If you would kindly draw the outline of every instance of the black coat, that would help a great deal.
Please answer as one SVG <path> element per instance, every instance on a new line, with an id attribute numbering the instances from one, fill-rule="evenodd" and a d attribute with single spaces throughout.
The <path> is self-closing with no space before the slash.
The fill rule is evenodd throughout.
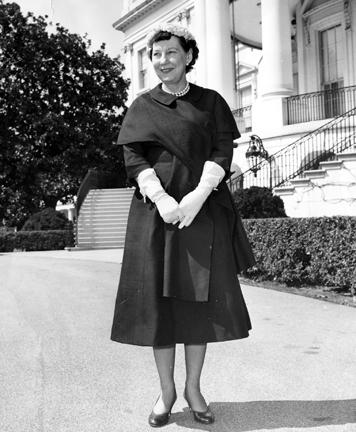
<path id="1" fill-rule="evenodd" d="M 222 181 L 203 206 L 191 225 L 180 230 L 174 225 L 164 223 L 154 205 L 144 201 L 137 188 L 132 201 L 127 230 L 124 256 L 113 326 L 113 340 L 122 340 L 120 325 L 127 314 L 122 306 L 134 293 L 135 297 L 131 307 L 146 315 L 158 313 L 148 309 L 148 297 L 168 298 L 194 302 L 211 302 L 211 282 L 225 276 L 219 274 L 219 270 L 226 272 L 218 262 L 225 255 L 225 261 L 234 263 L 233 273 L 239 272 L 254 264 L 254 258 L 241 221 L 225 181 Z M 118 141 L 124 148 L 125 162 L 128 176 L 134 184 L 138 173 L 144 169 L 153 167 L 166 191 L 179 202 L 184 196 L 195 188 L 199 182 L 205 160 L 214 161 L 224 168 L 228 179 L 233 150 L 233 139 L 240 136 L 230 110 L 224 99 L 215 91 L 192 85 L 190 91 L 186 96 L 179 98 L 166 93 L 158 86 L 151 91 L 137 98 L 130 107 L 124 120 Z M 220 244 L 221 251 L 216 253 L 216 232 L 221 232 L 220 239 L 224 236 L 224 244 Z M 130 318 L 131 326 L 136 326 L 137 319 L 149 323 L 151 317 Z"/>

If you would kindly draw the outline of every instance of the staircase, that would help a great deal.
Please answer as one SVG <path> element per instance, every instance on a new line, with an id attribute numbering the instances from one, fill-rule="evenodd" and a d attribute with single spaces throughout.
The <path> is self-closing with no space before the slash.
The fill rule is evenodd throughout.
<path id="1" fill-rule="evenodd" d="M 318 169 L 305 171 L 302 176 L 291 180 L 285 185 L 274 189 L 274 193 L 283 199 L 286 212 L 288 216 L 295 217 L 302 217 L 335 216 L 341 215 L 346 216 L 356 216 L 356 147 L 351 151 L 345 152 L 337 154 L 334 160 L 325 161 L 320 163 Z"/>
<path id="2" fill-rule="evenodd" d="M 253 186 L 268 187 L 272 189 L 285 185 L 290 186 L 290 181 L 302 175 L 304 171 L 313 170 L 318 166 L 320 162 L 325 161 L 346 150 L 352 148 L 356 141 L 356 107 L 333 119 L 321 127 L 297 140 L 274 154 L 262 159 L 253 167 L 232 180 L 229 186 L 232 193 L 240 187 L 247 188 Z"/>
<path id="3" fill-rule="evenodd" d="M 88 249 L 123 248 L 124 244 L 128 214 L 134 189 L 117 189 L 93 189 L 89 190 L 80 208 L 77 225 L 77 247 Z"/>

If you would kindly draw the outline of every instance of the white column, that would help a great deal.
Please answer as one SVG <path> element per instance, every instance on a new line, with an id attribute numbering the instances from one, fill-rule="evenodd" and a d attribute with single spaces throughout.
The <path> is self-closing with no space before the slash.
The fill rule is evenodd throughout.
<path id="1" fill-rule="evenodd" d="M 290 95 L 293 91 L 292 57 L 291 50 L 291 37 L 290 24 L 291 18 L 289 6 L 289 1 L 283 0 L 262 0 L 261 7 L 262 27 L 263 66 L 261 72 L 261 78 L 262 96 L 285 96 Z"/>
<path id="2" fill-rule="evenodd" d="M 204 87 L 208 87 L 206 73 L 207 63 L 206 40 L 206 0 L 195 0 L 194 7 L 194 35 L 196 39 L 199 50 L 199 56 L 195 67 L 197 74 L 197 84 Z"/>
<path id="3" fill-rule="evenodd" d="M 200 83 L 219 92 L 232 107 L 234 100 L 234 74 L 231 38 L 229 0 L 195 0 L 195 13 L 197 40 L 201 53 L 201 57 L 197 62 L 201 62 L 197 71 L 198 84 Z M 204 71 L 201 70 L 204 66 Z"/>

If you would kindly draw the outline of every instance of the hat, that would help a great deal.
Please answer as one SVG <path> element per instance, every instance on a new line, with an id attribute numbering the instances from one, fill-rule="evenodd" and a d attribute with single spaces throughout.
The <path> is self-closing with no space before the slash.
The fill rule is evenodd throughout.
<path id="1" fill-rule="evenodd" d="M 152 29 L 148 34 L 146 40 L 147 49 L 150 50 L 152 49 L 153 41 L 156 35 L 160 32 L 167 32 L 173 35 L 179 37 L 183 37 L 187 41 L 191 40 L 195 40 L 195 38 L 191 32 L 187 28 L 177 24 L 167 23 L 162 23 L 152 28 Z"/>

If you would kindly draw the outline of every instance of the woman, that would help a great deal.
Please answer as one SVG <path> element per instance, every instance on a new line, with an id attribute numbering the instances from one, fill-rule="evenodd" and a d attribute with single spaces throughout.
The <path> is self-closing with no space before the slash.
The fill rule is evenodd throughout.
<path id="1" fill-rule="evenodd" d="M 228 177 L 233 151 L 233 140 L 240 136 L 228 105 L 217 92 L 188 83 L 186 75 L 193 67 L 199 53 L 194 36 L 183 27 L 166 24 L 152 30 L 148 37 L 148 53 L 161 84 L 136 99 L 127 112 L 117 142 L 123 146 L 128 178 L 137 186 L 130 209 L 122 268 L 112 330 L 112 341 L 145 346 L 152 346 L 161 386 L 161 392 L 149 417 L 149 424 L 155 427 L 164 425 L 168 422 L 173 404 L 177 398 L 174 379 L 175 344 L 183 343 L 185 348 L 186 378 L 184 395 L 196 421 L 207 424 L 215 420 L 200 390 L 200 379 L 207 343 L 246 338 L 251 327 L 249 317 L 237 278 L 238 272 L 254 264 L 254 259 L 243 228 L 225 181 Z"/>

